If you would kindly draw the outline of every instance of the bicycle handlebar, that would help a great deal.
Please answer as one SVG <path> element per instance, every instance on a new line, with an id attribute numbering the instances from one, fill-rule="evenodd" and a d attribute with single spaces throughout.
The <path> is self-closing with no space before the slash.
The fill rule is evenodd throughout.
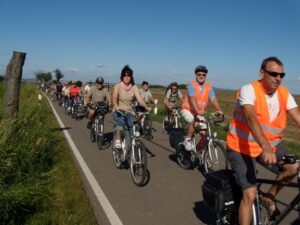
<path id="1" fill-rule="evenodd" d="M 195 123 L 196 122 L 208 123 L 211 122 L 216 123 L 220 123 L 224 121 L 225 118 L 223 114 L 222 115 L 216 112 L 217 113 L 210 113 L 210 114 L 206 112 L 205 112 L 203 116 L 205 119 L 206 120 L 202 120 L 197 116 L 199 115 L 194 116 Z"/>
<path id="2" fill-rule="evenodd" d="M 283 155 L 279 161 L 282 161 L 287 164 L 291 164 L 300 163 L 300 159 L 297 159 L 295 155 L 289 154 L 287 155 Z"/>

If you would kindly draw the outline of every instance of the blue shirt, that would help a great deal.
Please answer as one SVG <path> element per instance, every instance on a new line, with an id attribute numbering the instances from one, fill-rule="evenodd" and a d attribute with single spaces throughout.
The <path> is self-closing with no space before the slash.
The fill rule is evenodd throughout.
<path id="1" fill-rule="evenodd" d="M 188 85 L 188 95 L 191 96 L 195 96 L 195 89 L 191 82 Z M 215 97 L 215 93 L 213 88 L 211 87 L 210 91 L 209 92 L 209 96 L 210 100 L 213 100 Z M 204 86 L 205 88 L 206 83 L 203 84 L 205 85 L 201 85 L 196 81 L 197 84 L 201 94 L 203 94 Z"/>

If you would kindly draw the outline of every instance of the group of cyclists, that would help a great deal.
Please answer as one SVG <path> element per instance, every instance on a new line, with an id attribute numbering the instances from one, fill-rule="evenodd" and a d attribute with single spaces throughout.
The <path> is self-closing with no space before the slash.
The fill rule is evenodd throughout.
<path id="1" fill-rule="evenodd" d="M 286 124 L 287 113 L 300 128 L 300 110 L 293 96 L 281 84 L 285 75 L 283 63 L 276 57 L 268 57 L 262 61 L 259 71 L 259 79 L 238 89 L 233 117 L 230 121 L 229 130 L 227 136 L 227 147 L 226 152 L 236 181 L 242 191 L 242 197 L 239 207 L 239 224 L 251 224 L 252 206 L 256 196 L 256 162 L 271 166 L 276 165 L 281 171 L 275 180 L 291 182 L 297 173 L 300 164 L 282 164 L 278 159 L 289 152 L 281 143 Z M 132 69 L 127 65 L 121 70 L 120 82 L 115 85 L 111 95 L 103 85 L 104 81 L 102 77 L 97 78 L 94 87 L 88 81 L 85 102 L 89 106 L 91 102 L 106 101 L 113 109 L 112 116 L 116 124 L 114 148 L 121 148 L 120 133 L 126 124 L 130 134 L 132 134 L 133 118 L 130 113 L 134 111 L 132 104 L 132 99 L 134 95 L 138 104 L 151 112 L 149 104 L 155 100 L 150 91 L 148 82 L 143 82 L 140 91 L 135 83 Z M 196 117 L 203 119 L 209 100 L 220 116 L 224 114 L 218 102 L 216 94 L 211 83 L 207 81 L 208 70 L 205 66 L 201 65 L 194 68 L 195 78 L 186 84 L 187 90 L 184 96 L 180 91 L 177 83 L 172 83 L 166 93 L 164 100 L 167 117 L 171 112 L 175 104 L 179 101 L 181 105 L 181 115 L 187 124 L 187 129 L 184 139 L 184 146 L 186 151 L 191 151 L 191 141 L 198 123 Z M 274 184 L 261 198 L 262 203 L 271 216 L 277 214 L 278 210 L 274 199 L 282 187 Z M 90 128 L 94 111 L 90 107 L 88 115 L 88 128 Z M 72 96 L 77 95 L 80 90 L 72 88 L 73 82 L 68 93 Z M 68 94 L 62 89 L 63 95 Z"/>

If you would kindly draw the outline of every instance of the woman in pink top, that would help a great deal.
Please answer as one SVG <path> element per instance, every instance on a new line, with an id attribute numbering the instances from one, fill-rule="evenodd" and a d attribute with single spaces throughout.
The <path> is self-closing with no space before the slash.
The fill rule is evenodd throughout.
<path id="1" fill-rule="evenodd" d="M 114 146 L 116 148 L 121 148 L 121 132 L 125 124 L 127 125 L 130 136 L 132 135 L 133 121 L 134 110 L 131 102 L 133 97 L 136 98 L 140 106 L 147 107 L 147 106 L 140 94 L 138 87 L 135 85 L 133 75 L 133 70 L 127 65 L 122 69 L 120 78 L 121 82 L 115 85 L 112 98 L 114 109 L 112 116 L 116 123 L 116 131 L 115 135 L 116 135 Z"/>

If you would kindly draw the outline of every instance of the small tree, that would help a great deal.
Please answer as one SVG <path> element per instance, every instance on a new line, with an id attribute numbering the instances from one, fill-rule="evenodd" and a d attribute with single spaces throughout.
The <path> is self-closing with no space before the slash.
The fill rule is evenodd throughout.
<path id="1" fill-rule="evenodd" d="M 61 78 L 65 77 L 63 76 L 65 75 L 61 72 L 62 71 L 57 68 L 55 71 L 54 71 L 57 82 L 59 82 Z"/>
<path id="2" fill-rule="evenodd" d="M 4 81 L 4 76 L 2 75 L 0 75 L 0 82 Z"/>
<path id="3" fill-rule="evenodd" d="M 35 73 L 36 79 L 41 82 L 47 82 L 51 80 L 52 80 L 52 76 L 51 72 L 47 72 L 39 71 Z"/>

